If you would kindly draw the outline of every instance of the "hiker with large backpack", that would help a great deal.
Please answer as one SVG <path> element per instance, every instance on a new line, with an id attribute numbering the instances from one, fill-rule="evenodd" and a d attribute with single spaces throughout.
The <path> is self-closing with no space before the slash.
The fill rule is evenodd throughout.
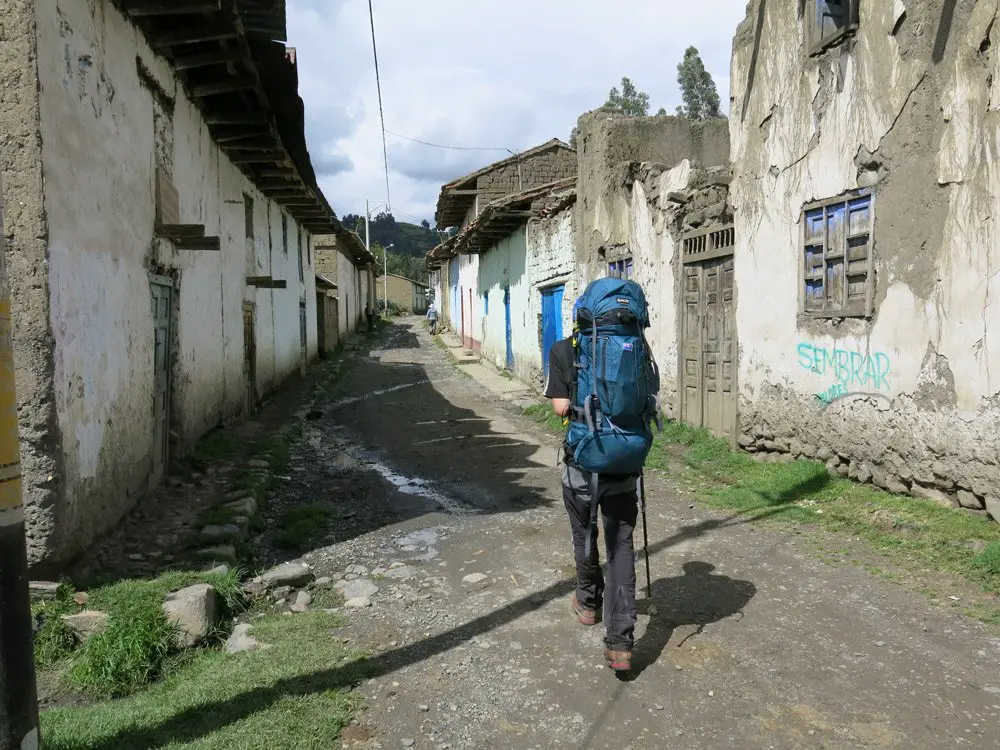
<path id="1" fill-rule="evenodd" d="M 581 624 L 595 626 L 599 611 L 603 610 L 605 659 L 613 671 L 630 671 L 636 616 L 636 579 L 633 537 L 642 496 L 642 469 L 653 440 L 651 424 L 659 419 L 659 375 L 643 331 L 649 327 L 648 307 L 642 288 L 635 282 L 607 277 L 591 283 L 574 305 L 574 335 L 551 346 L 545 394 L 568 428 L 563 448 L 564 467 L 562 479 L 564 502 L 570 519 L 578 580 L 571 606 Z M 602 575 L 597 547 L 599 510 L 603 520 L 608 575 Z"/>

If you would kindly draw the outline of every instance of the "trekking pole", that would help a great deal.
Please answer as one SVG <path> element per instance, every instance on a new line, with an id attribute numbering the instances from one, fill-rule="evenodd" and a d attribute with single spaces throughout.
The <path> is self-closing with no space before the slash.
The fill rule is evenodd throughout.
<path id="1" fill-rule="evenodd" d="M 645 560 L 647 583 L 647 598 L 651 600 L 652 596 L 648 536 L 648 527 L 646 507 L 644 473 L 640 472 L 639 479 L 639 495 L 643 526 L 643 545 Z"/>

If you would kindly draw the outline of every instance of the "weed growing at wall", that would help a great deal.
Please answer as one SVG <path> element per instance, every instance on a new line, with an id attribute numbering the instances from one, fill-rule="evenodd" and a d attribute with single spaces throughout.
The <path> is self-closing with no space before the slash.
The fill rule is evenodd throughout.
<path id="1" fill-rule="evenodd" d="M 36 666 L 40 669 L 49 668 L 70 656 L 76 647 L 77 640 L 71 629 L 60 619 L 64 615 L 74 614 L 81 609 L 72 598 L 72 589 L 64 585 L 59 587 L 55 600 L 32 604 L 32 616 L 39 626 L 34 643 L 34 653 Z"/>
<path id="2" fill-rule="evenodd" d="M 347 650 L 339 639 L 331 637 L 342 622 L 319 609 L 290 618 L 272 614 L 255 621 L 253 636 L 271 648 L 235 655 L 213 650 L 198 650 L 168 678 L 129 698 L 86 706 L 45 711 L 41 721 L 46 750 L 77 750 L 81 748 L 127 748 L 174 747 L 237 748 L 266 747 L 272 750 L 338 746 L 338 737 L 361 704 L 349 687 L 365 676 L 363 654 Z"/>
<path id="3" fill-rule="evenodd" d="M 43 622 L 35 641 L 35 659 L 40 668 L 54 668 L 62 664 L 66 681 L 80 691 L 99 698 L 117 697 L 130 694 L 167 673 L 183 662 L 174 645 L 175 628 L 168 622 L 161 605 L 168 593 L 199 583 L 210 583 L 218 592 L 221 623 L 247 606 L 237 571 L 223 573 L 172 572 L 152 580 L 125 580 L 89 590 L 86 609 L 104 612 L 109 618 L 105 629 L 81 645 L 61 619 L 62 615 L 76 614 L 85 608 L 75 602 L 69 589 L 61 590 L 55 600 L 35 605 L 35 615 Z M 217 641 L 226 634 L 221 629 L 213 641 Z"/>

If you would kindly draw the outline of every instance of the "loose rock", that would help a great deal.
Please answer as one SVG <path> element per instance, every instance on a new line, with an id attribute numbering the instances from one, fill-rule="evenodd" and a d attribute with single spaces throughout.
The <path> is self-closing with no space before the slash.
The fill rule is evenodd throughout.
<path id="1" fill-rule="evenodd" d="M 958 490 L 957 495 L 959 505 L 965 508 L 979 510 L 983 509 L 985 505 L 983 501 L 973 493 L 965 490 Z"/>
<path id="2" fill-rule="evenodd" d="M 32 600 L 54 600 L 57 596 L 60 584 L 56 582 L 42 581 L 33 581 L 29 583 L 29 593 Z"/>
<path id="3" fill-rule="evenodd" d="M 473 573 L 467 575 L 463 577 L 463 583 L 472 585 L 480 583 L 486 580 L 488 576 L 482 573 Z"/>
<path id="4" fill-rule="evenodd" d="M 987 496 L 985 499 L 985 503 L 986 509 L 990 516 L 1000 524 L 1000 497 L 992 496 Z"/>
<path id="5" fill-rule="evenodd" d="M 378 592 L 378 588 L 371 580 L 358 578 L 350 581 L 342 581 L 337 583 L 334 588 L 340 591 L 347 601 L 366 598 L 369 598 Z"/>
<path id="6" fill-rule="evenodd" d="M 258 505 L 255 497 L 245 497 L 232 501 L 226 504 L 226 507 L 230 509 L 235 513 L 245 516 L 253 516 L 257 514 L 258 510 Z"/>
<path id="7" fill-rule="evenodd" d="M 313 573 L 307 566 L 301 563 L 286 563 L 269 571 L 262 576 L 262 581 L 269 586 L 277 586 L 286 585 L 294 587 L 309 584 L 313 579 Z"/>
<path id="8" fill-rule="evenodd" d="M 103 631 L 107 624 L 109 617 L 106 613 L 95 610 L 89 610 L 73 615 L 62 616 L 62 620 L 81 641 L 85 641 Z"/>
<path id="9" fill-rule="evenodd" d="M 290 608 L 293 612 L 305 612 L 312 602 L 313 598 L 307 591 L 299 591 L 293 603 Z"/>
<path id="10" fill-rule="evenodd" d="M 252 629 L 252 625 L 243 623 L 236 626 L 226 642 L 225 649 L 228 653 L 237 653 L 254 650 L 260 648 L 269 648 L 270 644 L 263 644 L 256 640 L 250 633 Z"/>
<path id="11" fill-rule="evenodd" d="M 227 524 L 223 525 L 207 525 L 201 529 L 200 534 L 203 538 L 210 540 L 215 540 L 231 538 L 239 535 L 240 531 L 239 527 L 234 524 Z"/>
<path id="12" fill-rule="evenodd" d="M 163 605 L 163 609 L 169 621 L 178 626 L 177 644 L 181 647 L 191 647 L 203 640 L 211 631 L 216 621 L 217 603 L 217 593 L 215 588 L 207 584 L 196 584 L 168 595 Z"/>
<path id="13" fill-rule="evenodd" d="M 946 508 L 955 508 L 955 503 L 947 494 L 940 490 L 932 487 L 927 487 L 915 482 L 912 486 L 911 493 L 916 497 L 931 501 Z"/>
<path id="14" fill-rule="evenodd" d="M 197 556 L 202 559 L 217 563 L 226 563 L 234 565 L 238 562 L 238 554 L 236 548 L 232 545 L 219 545 L 202 549 L 198 551 Z"/>

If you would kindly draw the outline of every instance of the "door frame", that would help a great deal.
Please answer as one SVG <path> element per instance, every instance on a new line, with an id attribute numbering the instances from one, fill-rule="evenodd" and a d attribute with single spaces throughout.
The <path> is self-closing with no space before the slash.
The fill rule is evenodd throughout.
<path id="1" fill-rule="evenodd" d="M 243 390 L 245 399 L 249 391 L 250 397 L 250 404 L 245 406 L 245 411 L 247 416 L 251 415 L 256 412 L 258 400 L 257 375 L 257 345 L 256 332 L 257 316 L 256 303 L 244 300 L 242 304 L 242 314 L 244 338 L 243 362 L 244 366 L 244 379 Z M 248 364 L 246 333 L 247 333 L 246 320 L 247 313 L 250 313 L 250 355 Z M 249 363 L 249 372 L 246 371 Z"/>
<path id="2" fill-rule="evenodd" d="M 556 335 L 552 345 L 563 338 L 563 331 L 562 306 L 565 299 L 566 287 L 566 281 L 554 281 L 538 288 L 541 298 L 540 304 L 541 312 L 540 341 L 543 374 L 547 377 L 548 373 L 548 354 L 545 350 L 545 299 L 548 297 L 552 299 L 553 311 L 553 318 L 556 324 Z M 555 294 L 560 288 L 562 292 L 558 305 L 555 304 Z"/>
<path id="3" fill-rule="evenodd" d="M 689 232 L 682 236 L 681 261 L 681 273 L 676 274 L 674 298 L 680 302 L 677 318 L 677 412 L 681 421 L 687 421 L 684 392 L 685 374 L 684 346 L 687 311 L 684 299 L 685 267 L 692 265 L 702 266 L 705 262 L 735 257 L 735 224 Z M 733 419 L 725 434 L 731 447 L 736 447 L 739 433 L 740 414 L 739 391 L 739 339 L 736 321 L 737 285 L 734 274 L 733 288 L 732 337 L 732 379 Z M 699 370 L 699 392 L 704 400 L 704 374 Z M 705 294 L 703 287 L 699 284 L 699 295 Z M 704 423 L 704 409 L 702 409 L 702 423 Z"/>
<path id="4" fill-rule="evenodd" d="M 151 489 L 159 484 L 168 473 L 172 446 L 170 437 L 172 418 L 173 398 L 172 400 L 174 338 L 176 321 L 175 311 L 178 288 L 178 284 L 172 277 L 147 270 L 148 281 L 151 287 L 155 285 L 170 288 L 169 315 L 165 360 L 166 380 L 164 404 L 165 420 L 163 442 L 163 458 L 160 473 L 157 473 L 157 466 L 154 452 L 148 484 Z M 153 394 L 154 442 L 156 435 L 156 378 L 155 343 L 156 315 L 153 319 L 153 342 L 154 346 L 153 357 Z"/>

